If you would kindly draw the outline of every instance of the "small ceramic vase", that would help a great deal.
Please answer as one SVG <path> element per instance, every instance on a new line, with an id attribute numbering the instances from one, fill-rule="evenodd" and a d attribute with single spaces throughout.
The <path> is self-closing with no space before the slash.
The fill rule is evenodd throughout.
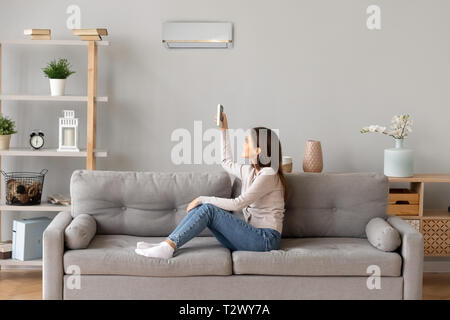
<path id="1" fill-rule="evenodd" d="M 306 144 L 305 150 L 303 158 L 303 172 L 314 172 L 318 173 L 323 171 L 323 158 L 321 145 L 320 141 L 308 140 Z"/>

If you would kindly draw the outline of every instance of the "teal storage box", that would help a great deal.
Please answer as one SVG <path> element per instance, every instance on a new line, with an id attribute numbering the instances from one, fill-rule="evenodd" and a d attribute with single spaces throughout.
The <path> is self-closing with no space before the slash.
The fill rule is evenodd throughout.
<path id="1" fill-rule="evenodd" d="M 12 259 L 20 260 L 22 261 L 40 259 L 42 258 L 42 240 L 44 231 L 50 223 L 51 219 L 44 217 L 37 217 L 39 218 L 22 219 L 13 221 L 13 228 Z"/>

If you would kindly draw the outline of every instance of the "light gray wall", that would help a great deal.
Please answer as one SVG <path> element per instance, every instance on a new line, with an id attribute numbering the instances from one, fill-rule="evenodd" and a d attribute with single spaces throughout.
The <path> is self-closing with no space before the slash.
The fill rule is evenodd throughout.
<path id="1" fill-rule="evenodd" d="M 416 172 L 448 172 L 450 156 L 449 140 L 450 98 L 449 81 L 450 67 L 449 14 L 450 2 L 445 0 L 339 0 L 140 0 L 84 0 L 58 1 L 0 0 L 0 39 L 20 39 L 25 28 L 51 28 L 54 39 L 74 38 L 66 27 L 66 9 L 69 4 L 78 4 L 82 11 L 82 27 L 107 26 L 112 46 L 99 49 L 99 95 L 109 95 L 110 102 L 98 106 L 98 146 L 109 149 L 110 157 L 98 161 L 98 169 L 171 171 L 176 170 L 219 170 L 218 166 L 174 166 L 170 159 L 172 131 L 178 127 L 192 130 L 194 120 L 204 120 L 204 128 L 213 127 L 212 118 L 217 103 L 224 104 L 232 127 L 246 128 L 257 125 L 279 128 L 285 154 L 293 156 L 295 171 L 300 169 L 305 141 L 310 138 L 322 140 L 326 171 L 383 171 L 383 149 L 393 145 L 393 141 L 384 136 L 359 134 L 359 128 L 369 124 L 388 124 L 392 115 L 403 112 L 411 113 L 415 121 L 412 134 L 406 144 L 416 151 Z M 57 47 L 8 47 L 3 48 L 3 91 L 7 93 L 46 93 L 50 88 L 40 69 L 52 57 L 67 57 L 78 72 L 68 80 L 68 94 L 86 94 L 87 48 Z M 168 20 L 188 20 L 230 21 L 234 23 L 235 48 L 228 50 L 169 50 L 161 45 L 161 24 Z M 3 112 L 16 120 L 20 132 L 12 138 L 12 146 L 27 146 L 28 132 L 35 127 L 45 130 L 48 145 L 57 146 L 57 120 L 63 108 L 74 108 L 81 119 L 85 119 L 85 104 L 14 102 L 4 102 Z M 45 184 L 46 193 L 67 192 L 71 171 L 85 166 L 84 160 L 52 158 L 3 158 L 5 170 L 31 170 L 50 169 Z M 450 204 L 450 187 L 442 186 L 426 186 L 426 202 L 428 207 L 445 207 Z M 366 9 L 369 4 L 379 4 L 382 10 L 382 31 L 369 31 L 366 27 Z M 7 212 L 3 221 L 4 238 L 9 237 L 12 214 Z M 85 134 L 80 141 L 85 145 Z"/>

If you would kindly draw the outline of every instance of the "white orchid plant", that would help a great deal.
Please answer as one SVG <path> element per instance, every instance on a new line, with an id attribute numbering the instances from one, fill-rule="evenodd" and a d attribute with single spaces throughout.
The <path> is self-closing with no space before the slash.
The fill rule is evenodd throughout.
<path id="1" fill-rule="evenodd" d="M 412 126 L 413 122 L 409 114 L 402 114 L 396 115 L 392 118 L 390 128 L 388 129 L 385 127 L 377 125 L 372 125 L 362 128 L 360 132 L 365 133 L 373 132 L 380 133 L 393 137 L 395 139 L 403 139 L 408 136 L 409 133 L 412 132 Z"/>

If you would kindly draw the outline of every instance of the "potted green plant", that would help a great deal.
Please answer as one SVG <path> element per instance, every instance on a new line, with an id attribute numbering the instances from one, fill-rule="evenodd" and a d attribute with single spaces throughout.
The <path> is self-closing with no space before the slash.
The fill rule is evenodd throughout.
<path id="1" fill-rule="evenodd" d="M 55 59 L 48 63 L 46 67 L 42 69 L 46 77 L 50 79 L 51 96 L 63 96 L 65 91 L 66 79 L 76 71 L 71 71 L 71 66 L 67 59 L 59 59 L 58 61 Z"/>
<path id="2" fill-rule="evenodd" d="M 11 134 L 14 134 L 18 132 L 15 129 L 15 122 L 13 121 L 9 118 L 0 114 L 0 150 L 5 150 L 9 149 Z"/>

